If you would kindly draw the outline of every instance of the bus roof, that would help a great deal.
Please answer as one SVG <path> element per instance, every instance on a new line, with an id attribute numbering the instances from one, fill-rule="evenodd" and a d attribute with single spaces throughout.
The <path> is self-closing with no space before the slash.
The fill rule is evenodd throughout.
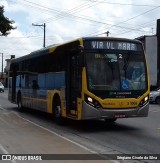
<path id="1" fill-rule="evenodd" d="M 106 40 L 111 40 L 120 41 L 133 42 L 140 43 L 140 41 L 135 39 L 122 38 L 112 37 L 83 37 L 82 39 L 87 41 L 96 40 L 103 40 L 101 41 Z"/>
<path id="2" fill-rule="evenodd" d="M 90 41 L 95 40 L 93 41 L 99 40 L 104 41 L 102 40 L 119 41 L 131 42 L 140 43 L 140 41 L 139 40 L 124 38 L 108 37 L 81 37 L 83 38 L 79 38 L 68 42 L 66 42 L 62 44 L 54 44 L 38 50 L 31 52 L 31 53 L 24 56 L 18 58 L 12 59 L 11 63 L 15 63 L 20 62 L 24 60 L 34 58 L 39 56 L 46 55 L 46 54 L 51 53 L 57 48 L 61 46 L 63 46 L 77 41 L 82 42 L 79 44 L 83 45 L 83 41 Z"/>

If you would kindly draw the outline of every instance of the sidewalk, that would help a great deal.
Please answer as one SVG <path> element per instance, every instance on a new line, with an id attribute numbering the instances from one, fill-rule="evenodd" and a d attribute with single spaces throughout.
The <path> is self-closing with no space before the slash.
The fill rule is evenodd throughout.
<path id="1" fill-rule="evenodd" d="M 19 113 L 13 112 L 7 112 L 1 108 L 0 111 L 0 154 L 37 154 L 37 155 L 44 154 L 53 154 L 52 157 L 56 157 L 59 159 L 52 161 L 54 160 L 46 161 L 37 161 L 40 162 L 50 162 L 71 163 L 76 161 L 72 160 L 63 160 L 64 158 L 62 157 L 70 157 L 70 155 L 53 155 L 56 154 L 73 154 L 74 158 L 74 154 L 83 154 L 78 156 L 78 157 L 82 157 L 82 160 L 76 160 L 77 163 L 91 162 L 94 163 L 112 162 L 114 161 L 104 160 L 99 160 L 101 161 L 95 160 L 83 160 L 83 156 L 86 156 L 84 154 L 94 154 L 90 150 L 80 145 L 57 134 L 29 121 L 24 119 L 17 114 Z M 17 161 L 13 163 L 20 162 L 26 163 L 24 162 L 36 162 L 34 161 Z"/>

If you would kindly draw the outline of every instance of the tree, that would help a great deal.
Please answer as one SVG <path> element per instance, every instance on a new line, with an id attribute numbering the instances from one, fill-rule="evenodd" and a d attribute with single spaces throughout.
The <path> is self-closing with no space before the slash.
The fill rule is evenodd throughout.
<path id="1" fill-rule="evenodd" d="M 7 36 L 10 32 L 8 31 L 15 29 L 17 29 L 11 25 L 15 22 L 13 20 L 9 20 L 8 18 L 4 16 L 4 6 L 0 6 L 0 36 Z"/>

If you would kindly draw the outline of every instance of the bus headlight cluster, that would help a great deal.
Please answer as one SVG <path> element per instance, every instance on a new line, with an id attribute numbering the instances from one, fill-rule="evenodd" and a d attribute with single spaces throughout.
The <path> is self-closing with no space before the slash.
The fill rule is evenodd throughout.
<path id="1" fill-rule="evenodd" d="M 85 102 L 94 107 L 97 108 L 101 107 L 100 103 L 96 100 L 91 97 L 90 97 L 86 95 L 85 96 Z"/>
<path id="2" fill-rule="evenodd" d="M 93 103 L 93 99 L 90 97 L 87 98 L 88 102 L 89 102 Z"/>
<path id="3" fill-rule="evenodd" d="M 140 107 L 144 106 L 147 102 L 148 104 L 149 98 L 149 96 L 145 96 L 147 97 L 143 98 L 139 104 Z"/>
<path id="4" fill-rule="evenodd" d="M 147 95 L 144 99 L 145 102 L 149 100 L 149 97 Z"/>

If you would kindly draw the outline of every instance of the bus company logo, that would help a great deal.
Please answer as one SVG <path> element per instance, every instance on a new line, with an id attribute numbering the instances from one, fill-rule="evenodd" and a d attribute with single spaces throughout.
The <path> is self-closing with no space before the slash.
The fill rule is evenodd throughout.
<path id="1" fill-rule="evenodd" d="M 103 105 L 111 105 L 109 106 L 114 105 L 116 104 L 113 102 L 106 102 L 108 103 L 103 103 Z"/>
<path id="2" fill-rule="evenodd" d="M 2 160 L 11 160 L 11 155 L 2 155 Z"/>
<path id="3" fill-rule="evenodd" d="M 119 106 L 123 106 L 124 105 L 123 102 L 119 102 Z"/>

